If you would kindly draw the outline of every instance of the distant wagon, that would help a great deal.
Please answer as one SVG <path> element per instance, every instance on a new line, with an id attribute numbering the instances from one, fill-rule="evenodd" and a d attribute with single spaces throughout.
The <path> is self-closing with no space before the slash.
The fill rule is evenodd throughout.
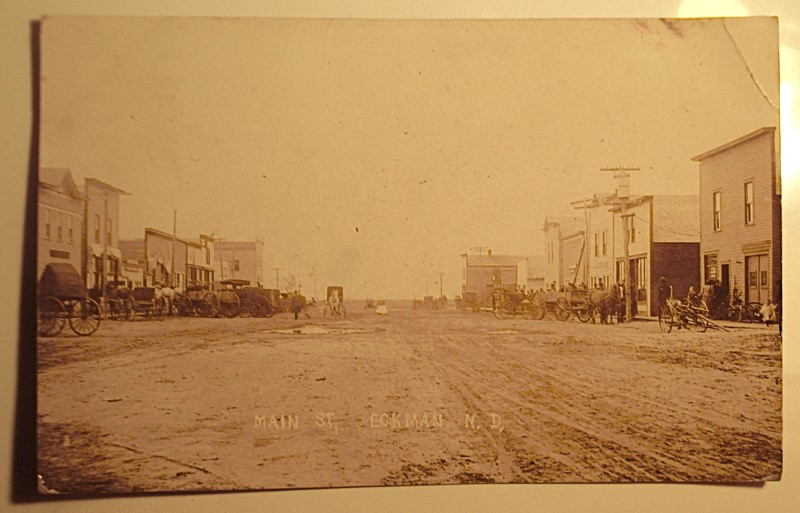
<path id="1" fill-rule="evenodd" d="M 207 317 L 216 317 L 219 313 L 221 304 L 219 296 L 211 290 L 210 285 L 204 284 L 194 284 L 187 287 L 185 292 L 180 294 L 176 295 L 175 301 L 178 313 L 183 316 L 196 315 Z"/>
<path id="2" fill-rule="evenodd" d="M 89 336 L 97 330 L 101 322 L 101 311 L 97 302 L 88 297 L 86 289 L 79 273 L 70 263 L 53 263 L 46 266 L 38 285 L 37 310 L 37 333 L 42 336 L 54 336 L 60 333 L 68 322 L 75 334 L 83 336 Z"/>
<path id="3" fill-rule="evenodd" d="M 273 294 L 267 289 L 251 286 L 249 280 L 237 279 L 229 279 L 220 282 L 225 288 L 217 292 L 220 298 L 220 314 L 226 317 L 233 317 L 237 315 L 244 317 L 270 317 L 274 314 L 276 309 L 270 299 Z"/>

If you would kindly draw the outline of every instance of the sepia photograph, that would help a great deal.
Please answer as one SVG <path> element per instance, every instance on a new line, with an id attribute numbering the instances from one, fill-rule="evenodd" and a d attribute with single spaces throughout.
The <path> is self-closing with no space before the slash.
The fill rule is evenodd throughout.
<path id="1" fill-rule="evenodd" d="M 36 462 L 39 494 L 99 494 L 511 483 L 757 483 L 780 480 L 783 471 L 782 232 L 778 19 L 773 17 L 492 20 L 441 20 L 47 16 L 39 27 L 38 185 L 36 199 Z"/>

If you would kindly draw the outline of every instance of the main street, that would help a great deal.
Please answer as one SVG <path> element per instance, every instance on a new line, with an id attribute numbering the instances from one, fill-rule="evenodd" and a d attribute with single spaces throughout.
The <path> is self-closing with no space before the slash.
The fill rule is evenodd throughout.
<path id="1" fill-rule="evenodd" d="M 310 318 L 296 321 L 287 314 L 268 319 L 169 318 L 164 321 L 106 321 L 91 337 L 63 336 L 39 339 L 39 471 L 47 486 L 60 492 L 238 489 L 491 482 L 749 481 L 778 476 L 781 470 L 781 342 L 776 328 L 745 324 L 730 332 L 660 331 L 656 322 L 639 321 L 628 325 L 595 325 L 569 321 L 498 320 L 486 313 L 412 310 L 411 302 L 390 304 L 388 316 L 379 316 L 355 302 L 348 304 L 348 319 L 332 321 L 318 308 L 309 310 Z"/>

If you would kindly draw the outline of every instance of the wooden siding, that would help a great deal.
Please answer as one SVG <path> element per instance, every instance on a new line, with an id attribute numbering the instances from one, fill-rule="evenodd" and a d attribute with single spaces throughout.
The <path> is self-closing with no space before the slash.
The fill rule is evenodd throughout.
<path id="1" fill-rule="evenodd" d="M 716 253 L 718 261 L 718 273 L 722 264 L 730 265 L 730 287 L 735 284 L 741 288 L 745 282 L 744 256 L 746 246 L 766 243 L 765 253 L 772 262 L 770 277 L 770 291 L 775 280 L 781 276 L 780 245 L 780 199 L 776 194 L 774 132 L 764 131 L 750 139 L 703 158 L 700 164 L 700 218 L 701 236 L 700 271 L 703 282 L 707 279 L 703 265 L 703 256 Z M 754 207 L 753 222 L 750 226 L 745 224 L 745 183 L 752 180 L 753 184 Z M 713 192 L 721 192 L 722 196 L 720 231 L 713 231 Z"/>

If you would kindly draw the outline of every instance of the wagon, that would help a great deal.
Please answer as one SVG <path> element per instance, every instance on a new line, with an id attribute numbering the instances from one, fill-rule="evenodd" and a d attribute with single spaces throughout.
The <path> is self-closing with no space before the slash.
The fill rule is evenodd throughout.
<path id="1" fill-rule="evenodd" d="M 344 304 L 344 300 L 343 287 L 339 286 L 328 286 L 326 290 L 326 302 L 323 314 L 325 317 L 329 316 L 334 319 L 340 316 L 346 318 L 346 308 Z"/>
<path id="2" fill-rule="evenodd" d="M 268 291 L 271 290 L 250 286 L 250 280 L 234 279 L 220 281 L 225 288 L 217 292 L 220 299 L 220 314 L 226 317 L 233 317 L 237 315 L 244 317 L 270 317 L 275 314 L 275 309 L 269 298 L 272 294 Z"/>
<path id="3" fill-rule="evenodd" d="M 175 302 L 178 313 L 184 316 L 197 315 L 205 317 L 216 317 L 220 311 L 221 302 L 219 296 L 211 290 L 209 285 L 203 284 L 195 284 L 187 287 L 186 291 L 180 294 L 176 294 Z"/>
<path id="4" fill-rule="evenodd" d="M 538 320 L 543 319 L 546 312 L 554 315 L 556 319 L 563 321 L 568 320 L 571 314 L 571 308 L 570 303 L 564 292 L 553 290 L 547 291 L 537 291 L 533 296 L 531 301 L 532 305 L 532 318 Z"/>
<path id="5" fill-rule="evenodd" d="M 523 292 L 513 289 L 499 288 L 495 290 L 493 297 L 493 312 L 496 318 L 501 319 L 509 319 L 519 314 L 526 319 L 532 319 L 533 314 L 532 301 Z"/>
<path id="6" fill-rule="evenodd" d="M 667 333 L 671 332 L 674 328 L 681 329 L 685 329 L 694 328 L 701 332 L 705 332 L 709 329 L 717 329 L 723 331 L 728 331 L 728 330 L 710 320 L 708 310 L 697 306 L 687 301 L 683 301 L 672 297 L 669 297 L 660 309 L 658 320 L 661 331 Z"/>
<path id="7" fill-rule="evenodd" d="M 132 295 L 133 314 L 131 317 L 132 320 L 137 315 L 144 317 L 147 319 L 153 318 L 160 321 L 164 320 L 166 314 L 168 309 L 168 304 L 165 298 L 157 293 L 156 287 L 138 287 L 133 290 Z"/>
<path id="8" fill-rule="evenodd" d="M 97 330 L 101 322 L 101 311 L 97 302 L 88 297 L 86 289 L 78 272 L 70 263 L 53 263 L 46 266 L 38 285 L 37 310 L 37 331 L 40 336 L 54 336 L 60 333 L 68 322 L 75 334 L 83 336 L 89 336 Z"/>
<path id="9" fill-rule="evenodd" d="M 106 317 L 112 320 L 132 320 L 134 313 L 132 291 L 127 286 L 127 282 L 123 280 L 114 280 L 106 282 L 105 293 L 102 302 L 100 296 L 100 290 L 96 288 L 89 291 L 89 296 L 99 304 L 104 311 Z"/>

